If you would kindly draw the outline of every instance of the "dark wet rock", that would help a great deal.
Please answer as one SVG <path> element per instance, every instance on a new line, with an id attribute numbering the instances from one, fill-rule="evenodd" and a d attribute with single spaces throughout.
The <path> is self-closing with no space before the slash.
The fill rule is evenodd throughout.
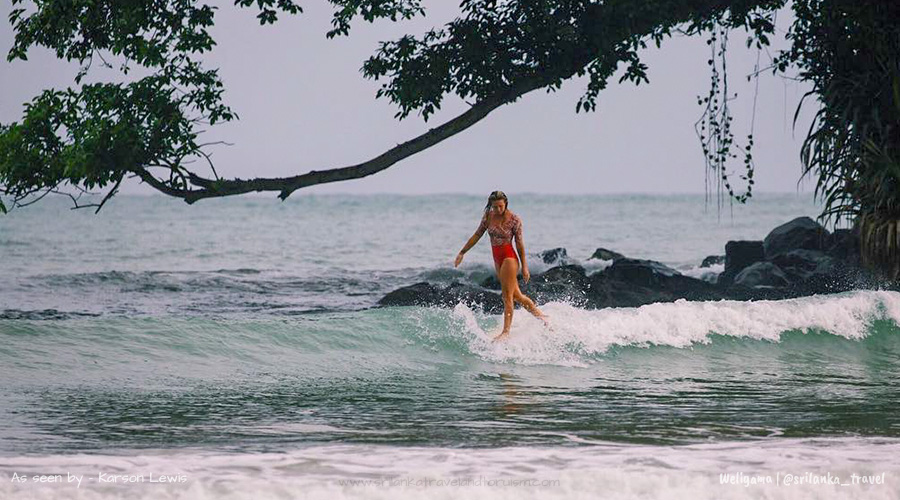
<path id="1" fill-rule="evenodd" d="M 425 282 L 421 282 L 392 291 L 379 300 L 377 306 L 425 306 L 452 307 L 461 302 L 471 307 L 479 308 L 489 313 L 497 313 L 503 310 L 502 300 L 499 294 L 475 286 L 464 284 L 455 281 L 444 288 Z"/>
<path id="2" fill-rule="evenodd" d="M 532 275 L 530 281 L 526 284 L 519 275 L 518 279 L 520 288 L 523 293 L 539 304 L 554 301 L 562 301 L 581 306 L 587 305 L 587 293 L 590 283 L 582 266 L 576 265 L 564 265 L 551 268 L 543 273 Z M 482 281 L 482 286 L 500 292 L 501 286 L 495 275 Z"/>
<path id="3" fill-rule="evenodd" d="M 549 264 L 564 265 L 569 263 L 569 260 L 566 249 L 562 247 L 546 250 L 539 253 L 538 256 L 545 264 Z"/>
<path id="4" fill-rule="evenodd" d="M 529 284 L 519 280 L 520 289 L 539 305 L 553 301 L 562 301 L 588 309 L 611 307 L 636 307 L 657 302 L 669 302 L 679 300 L 776 300 L 865 288 L 900 289 L 900 283 L 886 284 L 879 282 L 859 266 L 859 233 L 851 230 L 837 230 L 831 235 L 809 218 L 798 218 L 773 230 L 764 241 L 729 241 L 725 247 L 724 264 L 725 270 L 714 283 L 686 276 L 660 262 L 626 258 L 620 254 L 599 247 L 591 258 L 614 261 L 607 268 L 588 276 L 583 266 L 567 264 L 552 267 L 543 273 L 532 275 Z M 380 300 L 378 305 L 430 305 L 450 307 L 462 302 L 492 313 L 502 313 L 501 286 L 492 272 L 482 283 L 481 287 L 454 282 L 445 287 L 423 282 L 393 291 Z M 559 248 L 542 253 L 557 261 L 566 261 L 565 249 Z M 703 260 L 702 268 L 723 262 L 723 256 L 710 256 Z M 469 276 L 475 281 L 482 276 Z"/>
<path id="5" fill-rule="evenodd" d="M 714 266 L 712 265 L 724 264 L 725 260 L 725 255 L 710 255 L 703 259 L 702 263 L 700 265 L 701 268 L 708 268 Z"/>
<path id="6" fill-rule="evenodd" d="M 875 289 L 883 285 L 866 272 L 854 267 L 839 265 L 833 274 L 814 275 L 809 278 L 798 281 L 782 287 L 747 287 L 736 285 L 729 287 L 726 292 L 726 298 L 733 300 L 777 300 L 809 296 L 819 294 L 829 294 L 861 289 Z"/>
<path id="7" fill-rule="evenodd" d="M 590 282 L 587 279 L 585 268 L 579 265 L 565 265 L 551 268 L 544 272 L 532 278 L 531 282 L 542 282 L 546 283 L 555 282 L 569 283 L 584 287 Z"/>
<path id="8" fill-rule="evenodd" d="M 648 287 L 659 286 L 663 278 L 680 275 L 678 271 L 656 261 L 637 259 L 622 258 L 614 260 L 613 264 L 601 272 L 612 279 L 641 286 Z"/>
<path id="9" fill-rule="evenodd" d="M 859 256 L 851 254 L 848 259 L 841 259 L 823 252 L 803 250 L 795 250 L 777 259 L 785 261 L 785 265 L 793 265 L 789 270 L 796 281 L 791 284 L 792 291 L 798 296 L 804 296 L 816 294 L 834 293 L 858 289 L 869 289 L 882 288 L 889 284 L 882 283 L 873 275 L 859 266 Z"/>
<path id="10" fill-rule="evenodd" d="M 552 268 L 543 273 L 532 276 L 530 281 L 526 284 L 520 283 L 520 288 L 524 294 L 528 296 L 538 304 L 554 301 L 563 301 L 581 307 L 587 307 L 589 299 L 590 282 L 583 267 L 578 265 L 565 265 Z"/>
<path id="11" fill-rule="evenodd" d="M 735 277 L 733 281 L 736 285 L 754 288 L 757 287 L 783 287 L 789 285 L 789 280 L 783 271 L 776 265 L 770 262 L 757 262 L 745 268 Z"/>
<path id="12" fill-rule="evenodd" d="M 415 305 L 428 306 L 438 304 L 441 288 L 427 282 L 420 282 L 412 285 L 406 286 L 390 292 L 378 301 L 378 305 L 387 306 L 398 306 Z"/>
<path id="13" fill-rule="evenodd" d="M 826 229 L 809 217 L 799 217 L 772 230 L 764 240 L 765 257 L 768 261 L 779 255 L 798 249 L 815 250 L 824 250 L 830 239 L 830 235 Z"/>
<path id="14" fill-rule="evenodd" d="M 772 259 L 772 263 L 782 269 L 790 282 L 796 282 L 809 279 L 815 276 L 824 276 L 834 274 L 839 266 L 838 260 L 828 255 L 821 251 L 815 250 L 798 249 L 782 254 L 778 255 Z"/>
<path id="15" fill-rule="evenodd" d="M 878 283 L 868 274 L 857 268 L 838 265 L 831 274 L 816 274 L 791 284 L 788 290 L 795 297 L 843 292 L 858 289 L 867 289 L 878 288 Z"/>
<path id="16" fill-rule="evenodd" d="M 595 309 L 610 307 L 637 307 L 656 302 L 668 302 L 673 300 L 671 295 L 660 290 L 625 282 L 611 278 L 603 272 L 593 274 L 590 278 L 591 286 L 588 298 L 588 308 Z"/>
<path id="17" fill-rule="evenodd" d="M 698 300 L 718 300 L 723 298 L 722 292 L 716 285 L 707 281 L 683 275 L 677 275 L 663 280 L 663 290 L 667 291 L 672 294 L 675 300 L 682 298 L 693 301 Z"/>
<path id="18" fill-rule="evenodd" d="M 695 300 L 714 300 L 722 297 L 721 292 L 711 283 L 684 275 L 675 270 L 656 261 L 632 259 L 618 259 L 608 268 L 591 276 L 589 294 L 590 301 L 594 307 L 606 307 L 637 306 L 657 302 L 667 302 L 680 299 Z"/>
<path id="19" fill-rule="evenodd" d="M 543 273 L 536 274 L 532 274 L 531 279 L 531 283 L 572 283 L 580 285 L 586 283 L 584 280 L 586 271 L 582 266 L 575 264 L 568 264 L 550 268 Z M 496 275 L 494 274 L 484 279 L 480 284 L 484 288 L 500 291 L 502 287 Z M 519 273 L 518 278 L 520 289 L 525 290 L 521 275 Z"/>
<path id="20" fill-rule="evenodd" d="M 588 306 L 592 308 L 615 307 L 635 307 L 658 302 L 672 302 L 680 299 L 693 300 L 717 300 L 722 298 L 721 292 L 713 285 L 704 281 L 678 274 L 670 276 L 663 275 L 659 277 L 659 284 L 655 286 L 646 286 L 613 278 L 604 272 L 600 272 L 590 276 L 590 287 L 588 295 Z"/>
<path id="21" fill-rule="evenodd" d="M 726 286 L 730 285 L 735 277 L 745 268 L 757 262 L 764 261 L 764 247 L 762 241 L 752 241 L 743 240 L 739 241 L 730 241 L 725 244 L 725 261 L 724 270 L 720 275 L 717 281 L 721 285 Z"/>
<path id="22" fill-rule="evenodd" d="M 480 308 L 486 312 L 491 313 L 501 313 L 503 310 L 502 300 L 499 295 L 495 293 L 482 288 L 457 282 L 453 282 L 442 290 L 443 294 L 443 305 L 452 307 L 461 302 L 471 307 Z"/>
<path id="23" fill-rule="evenodd" d="M 800 265 L 808 265 L 803 276 L 797 271 L 798 267 L 791 268 L 787 270 L 782 269 L 790 283 L 783 286 L 748 287 L 736 284 L 729 287 L 724 291 L 726 298 L 734 300 L 776 300 L 809 296 L 819 294 L 828 294 L 861 289 L 872 289 L 881 288 L 885 286 L 869 273 L 858 267 L 836 259 L 830 262 L 827 258 L 818 262 L 814 269 L 808 264 L 809 260 L 805 258 Z M 790 262 L 805 254 L 799 251 L 795 251 L 778 259 L 783 262 Z M 810 251 L 805 256 L 816 256 L 816 251 Z"/>
<path id="24" fill-rule="evenodd" d="M 713 285 L 705 281 L 682 275 L 675 270 L 656 261 L 632 259 L 619 259 L 603 271 L 587 276 L 581 266 L 562 266 L 550 269 L 545 273 L 534 278 L 528 289 L 534 293 L 534 299 L 539 303 L 554 300 L 564 300 L 570 303 L 591 309 L 607 307 L 633 307 L 658 302 L 671 302 L 679 299 L 696 300 L 714 300 L 722 298 L 721 292 Z"/>
<path id="25" fill-rule="evenodd" d="M 657 262 L 627 259 L 615 269 L 610 268 L 587 277 L 584 267 L 577 265 L 556 266 L 540 274 L 533 275 L 527 284 L 519 280 L 520 290 L 539 305 L 555 301 L 565 302 L 580 307 L 591 309 L 607 307 L 633 307 L 658 302 L 669 302 L 684 298 L 690 300 L 715 300 L 723 297 L 721 292 L 709 283 L 680 274 L 675 270 Z M 383 306 L 396 305 L 410 305 L 452 307 L 461 301 L 490 313 L 501 313 L 503 308 L 500 293 L 455 282 L 444 288 L 423 282 L 398 289 L 386 295 L 378 304 Z"/>
<path id="26" fill-rule="evenodd" d="M 607 260 L 615 260 L 625 258 L 625 256 L 617 252 L 613 251 L 603 248 L 597 248 L 588 260 L 592 259 Z"/>
<path id="27" fill-rule="evenodd" d="M 834 258 L 845 262 L 849 265 L 858 267 L 860 264 L 860 242 L 858 230 L 844 229 L 836 229 L 832 235 L 825 253 Z"/>

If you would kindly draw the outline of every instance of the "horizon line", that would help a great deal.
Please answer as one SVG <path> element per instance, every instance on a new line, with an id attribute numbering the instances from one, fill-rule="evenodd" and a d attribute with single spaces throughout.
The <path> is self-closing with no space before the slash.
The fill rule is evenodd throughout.
<path id="1" fill-rule="evenodd" d="M 560 196 L 626 196 L 630 195 L 653 196 L 708 196 L 712 199 L 716 198 L 717 193 L 707 193 L 700 191 L 672 191 L 668 192 L 636 191 L 601 192 L 594 193 L 560 192 L 513 191 L 508 191 L 517 195 Z M 380 191 L 367 193 L 355 192 L 319 192 L 293 193 L 302 196 L 398 196 L 413 197 L 436 196 L 485 196 L 490 193 L 454 191 L 414 193 Z M 278 199 L 277 193 L 268 194 L 256 193 L 244 193 L 242 194 L 208 198 L 208 200 L 243 197 L 248 198 Z M 814 193 L 810 191 L 772 191 L 756 191 L 753 196 L 766 195 L 793 195 L 814 197 Z M 114 197 L 125 196 L 171 198 L 178 201 L 180 198 L 156 192 L 149 193 L 118 193 Z M 293 195 L 282 201 L 294 199 Z M 723 198 L 728 199 L 727 194 Z"/>

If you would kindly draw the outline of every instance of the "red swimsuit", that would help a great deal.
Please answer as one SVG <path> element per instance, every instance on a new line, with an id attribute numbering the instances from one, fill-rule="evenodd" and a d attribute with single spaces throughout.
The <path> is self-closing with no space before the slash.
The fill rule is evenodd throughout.
<path id="1" fill-rule="evenodd" d="M 522 242 L 522 226 L 521 219 L 515 214 L 510 211 L 510 216 L 498 225 L 489 225 L 487 212 L 484 216 L 477 230 L 479 237 L 487 230 L 490 236 L 492 248 L 492 252 L 495 263 L 499 267 L 505 258 L 519 259 L 511 243 L 512 239 L 515 238 L 518 244 Z"/>
<path id="2" fill-rule="evenodd" d="M 504 259 L 507 258 L 513 258 L 518 260 L 518 257 L 511 243 L 506 243 L 501 245 L 492 245 L 493 258 L 497 266 L 501 266 Z"/>

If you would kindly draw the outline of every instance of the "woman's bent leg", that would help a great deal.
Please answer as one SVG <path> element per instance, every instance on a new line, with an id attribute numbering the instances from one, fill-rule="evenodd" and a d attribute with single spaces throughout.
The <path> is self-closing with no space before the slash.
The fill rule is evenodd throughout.
<path id="1" fill-rule="evenodd" d="M 517 287 L 517 288 L 514 294 L 514 300 L 522 304 L 524 308 L 535 316 L 543 321 L 546 327 L 553 331 L 553 329 L 550 325 L 546 315 L 541 312 L 530 298 L 523 294 Z"/>
<path id="2" fill-rule="evenodd" d="M 535 316 L 540 318 L 544 316 L 531 299 L 522 293 L 518 286 L 515 291 L 513 296 L 515 301 L 520 303 L 528 311 Z"/>

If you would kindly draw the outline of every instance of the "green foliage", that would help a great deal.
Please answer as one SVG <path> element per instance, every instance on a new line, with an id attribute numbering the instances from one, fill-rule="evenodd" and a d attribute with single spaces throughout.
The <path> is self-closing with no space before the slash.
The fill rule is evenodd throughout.
<path id="1" fill-rule="evenodd" d="M 805 173 L 817 179 L 817 193 L 826 203 L 825 218 L 851 220 L 868 211 L 878 211 L 900 217 L 900 90 L 900 5 L 892 2 L 849 0 L 802 0 L 795 3 L 796 20 L 789 35 L 794 42 L 789 50 L 779 54 L 776 64 L 780 71 L 793 65 L 799 69 L 801 79 L 812 83 L 813 89 L 809 96 L 817 98 L 819 107 L 800 153 Z"/>
<path id="2" fill-rule="evenodd" d="M 0 178 L 7 194 L 19 199 L 47 188 L 54 189 L 64 181 L 90 189 L 119 182 L 132 165 L 172 167 L 166 164 L 172 159 L 189 156 L 197 147 L 191 121 L 184 115 L 177 99 L 173 99 L 173 89 L 166 87 L 164 78 L 149 77 L 130 84 L 99 84 L 85 85 L 80 92 L 47 90 L 27 105 L 24 120 L 4 127 L 0 132 Z"/>
<path id="3" fill-rule="evenodd" d="M 26 59 L 26 52 L 31 46 L 40 45 L 55 51 L 58 58 L 86 64 L 76 78 L 76 84 L 89 69 L 93 57 L 107 50 L 111 55 L 124 57 L 127 63 L 120 68 L 126 74 L 131 63 L 150 68 L 158 68 L 171 64 L 176 53 L 186 54 L 209 51 L 215 43 L 206 29 L 213 25 L 214 8 L 207 5 L 195 6 L 194 0 L 47 0 L 36 4 L 37 11 L 26 16 L 26 8 L 14 8 L 8 18 L 16 33 L 14 43 L 7 56 L 7 60 Z M 12 0 L 13 7 L 24 4 L 25 0 Z"/>
<path id="4" fill-rule="evenodd" d="M 326 37 L 331 38 L 341 35 L 348 35 L 350 27 L 350 22 L 357 16 L 362 16 L 364 20 L 371 23 L 377 19 L 386 18 L 395 21 L 402 19 L 410 19 L 418 15 L 424 15 L 425 11 L 419 0 L 329 0 L 336 8 L 332 21 L 333 29 L 327 32 Z"/>
<path id="5" fill-rule="evenodd" d="M 196 158 L 210 159 L 197 141 L 201 126 L 236 120 L 239 116 L 223 102 L 224 87 L 216 69 L 205 69 L 195 56 L 211 50 L 216 45 L 208 30 L 214 23 L 215 7 L 192 0 L 46 0 L 31 2 L 12 0 L 13 9 L 8 17 L 16 35 L 6 60 L 26 60 L 29 48 L 40 45 L 54 51 L 58 58 L 81 64 L 73 82 L 80 85 L 95 61 L 126 76 L 135 66 L 150 70 L 152 75 L 132 83 L 99 83 L 61 90 L 46 90 L 25 105 L 22 120 L 0 126 L 0 193 L 10 196 L 14 207 L 31 195 L 58 191 L 60 185 L 71 184 L 80 190 L 113 186 L 104 201 L 113 195 L 126 174 L 133 173 L 150 182 L 149 169 L 162 169 L 162 178 L 151 184 L 169 195 L 187 190 L 193 174 L 184 166 Z M 330 0 L 335 7 L 333 34 L 346 34 L 353 18 L 360 15 L 368 22 L 380 17 L 405 18 L 423 12 L 417 0 Z M 276 22 L 278 11 L 295 15 L 303 10 L 291 0 L 235 0 L 237 7 L 257 7 L 260 25 Z M 106 61 L 111 56 L 123 61 L 117 69 Z M 0 212 L 5 213 L 8 207 L 0 200 Z"/>
<path id="6" fill-rule="evenodd" d="M 277 11 L 279 10 L 292 14 L 297 14 L 302 12 L 302 8 L 290 0 L 235 0 L 234 5 L 242 7 L 249 7 L 255 4 L 259 8 L 260 12 L 257 16 L 261 25 L 272 24 L 277 21 Z"/>
<path id="7" fill-rule="evenodd" d="M 409 19 L 415 16 L 424 14 L 424 9 L 421 5 L 420 0 L 329 0 L 335 9 L 332 21 L 333 29 L 325 33 L 328 38 L 349 34 L 351 20 L 359 16 L 368 22 L 386 18 L 395 21 L 402 19 Z M 234 5 L 241 7 L 251 7 L 255 5 L 260 11 L 257 16 L 261 25 L 274 24 L 277 20 L 278 11 L 294 14 L 303 13 L 302 8 L 291 0 L 235 0 Z"/>
<path id="8" fill-rule="evenodd" d="M 397 118 L 404 118 L 416 110 L 426 119 L 439 109 L 444 96 L 453 92 L 463 99 L 484 99 L 538 78 L 549 91 L 559 88 L 563 81 L 573 76 L 590 75 L 587 91 L 576 105 L 576 111 L 596 110 L 596 97 L 621 64 L 625 70 L 619 81 L 648 82 L 647 67 L 640 60 L 638 52 L 652 42 L 658 46 L 677 28 L 689 34 L 696 34 L 720 24 L 731 28 L 741 26 L 760 33 L 770 33 L 774 26 L 760 21 L 762 12 L 780 7 L 784 1 L 719 1 L 655 0 L 636 2 L 629 0 L 611 0 L 601 3 L 582 0 L 542 0 L 522 1 L 466 0 L 461 3 L 462 16 L 442 28 L 429 31 L 419 38 L 408 35 L 394 41 L 382 43 L 377 53 L 363 64 L 363 75 L 369 78 L 390 80 L 378 90 L 377 97 L 386 97 L 399 107 Z"/>

